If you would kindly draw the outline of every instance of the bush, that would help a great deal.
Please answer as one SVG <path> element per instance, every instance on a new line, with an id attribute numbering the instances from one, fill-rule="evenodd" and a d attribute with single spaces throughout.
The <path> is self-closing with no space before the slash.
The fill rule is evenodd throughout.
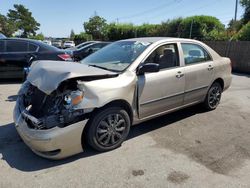
<path id="1" fill-rule="evenodd" d="M 250 22 L 247 23 L 247 24 L 243 26 L 241 30 L 240 30 L 236 36 L 236 39 L 244 41 L 249 41 L 250 39 Z"/>
<path id="2" fill-rule="evenodd" d="M 86 41 L 93 40 L 93 39 L 92 35 L 85 33 L 81 32 L 80 34 L 74 36 L 74 41 L 76 45 L 77 45 Z"/>

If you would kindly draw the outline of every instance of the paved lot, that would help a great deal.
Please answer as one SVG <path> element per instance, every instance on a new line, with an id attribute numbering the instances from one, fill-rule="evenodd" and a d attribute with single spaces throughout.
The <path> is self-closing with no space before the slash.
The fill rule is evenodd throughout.
<path id="1" fill-rule="evenodd" d="M 242 75 L 234 75 L 233 80 L 232 87 L 223 94 L 223 98 L 219 107 L 214 111 L 204 113 L 198 106 L 186 109 L 136 126 L 132 128 L 131 133 L 127 141 L 119 149 L 105 153 L 99 153 L 95 152 L 90 149 L 83 153 L 65 160 L 59 161 L 50 161 L 39 157 L 32 153 L 30 149 L 23 143 L 17 134 L 13 124 L 12 116 L 12 112 L 15 102 L 17 91 L 21 84 L 0 84 L 0 187 L 158 187 L 243 187 L 250 187 L 250 76 Z"/>

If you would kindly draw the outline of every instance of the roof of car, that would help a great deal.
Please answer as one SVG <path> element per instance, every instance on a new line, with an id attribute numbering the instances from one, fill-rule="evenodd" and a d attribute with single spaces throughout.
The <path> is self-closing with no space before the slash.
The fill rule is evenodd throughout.
<path id="1" fill-rule="evenodd" d="M 143 37 L 141 38 L 136 38 L 126 39 L 123 41 L 134 41 L 147 42 L 152 43 L 164 40 L 176 40 L 180 41 L 178 40 L 187 41 L 195 41 L 191 39 L 178 38 L 170 37 Z"/>

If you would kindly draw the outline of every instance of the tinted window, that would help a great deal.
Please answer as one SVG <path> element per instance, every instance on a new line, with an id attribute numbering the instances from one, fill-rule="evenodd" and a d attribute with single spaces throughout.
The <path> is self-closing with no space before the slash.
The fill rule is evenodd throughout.
<path id="1" fill-rule="evenodd" d="M 144 63 L 155 63 L 160 65 L 160 69 L 170 68 L 179 66 L 179 60 L 178 53 L 178 49 L 176 44 L 168 44 L 159 47 L 151 53 L 151 54 L 146 60 Z"/>
<path id="2" fill-rule="evenodd" d="M 0 41 L 0 52 L 4 52 L 4 41 Z"/>
<path id="3" fill-rule="evenodd" d="M 27 42 L 19 41 L 7 41 L 6 50 L 8 52 L 27 52 L 28 48 L 28 44 Z"/>
<path id="4" fill-rule="evenodd" d="M 35 52 L 37 50 L 38 46 L 33 44 L 29 43 L 29 51 L 31 52 Z"/>
<path id="5" fill-rule="evenodd" d="M 183 50 L 185 63 L 187 65 L 201 62 L 205 62 L 211 60 L 211 58 L 207 51 L 200 46 L 195 44 L 189 44 L 185 43 L 187 44 L 181 44 Z"/>

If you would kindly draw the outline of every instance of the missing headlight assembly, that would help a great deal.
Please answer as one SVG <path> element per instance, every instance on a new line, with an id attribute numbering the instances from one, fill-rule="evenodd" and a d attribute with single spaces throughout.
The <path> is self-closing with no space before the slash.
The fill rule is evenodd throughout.
<path id="1" fill-rule="evenodd" d="M 41 91 L 36 87 L 30 84 L 26 83 L 25 86 L 21 92 L 24 108 L 25 106 L 25 111 L 22 112 L 22 114 L 30 128 L 39 129 L 48 129 L 52 128 L 56 126 L 60 127 L 64 127 L 68 125 L 85 119 L 83 107 L 82 107 L 81 103 L 84 97 L 84 92 L 80 90 L 77 86 L 77 81 L 64 81 L 55 91 L 48 95 Z"/>

